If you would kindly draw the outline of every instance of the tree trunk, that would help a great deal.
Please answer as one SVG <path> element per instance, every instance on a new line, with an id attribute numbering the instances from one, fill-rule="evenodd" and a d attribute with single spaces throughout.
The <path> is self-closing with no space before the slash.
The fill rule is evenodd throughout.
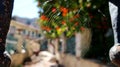
<path id="1" fill-rule="evenodd" d="M 82 58 L 88 50 L 90 46 L 91 40 L 91 35 L 92 37 L 91 32 L 91 30 L 86 28 L 85 29 L 85 30 L 81 32 L 76 32 L 75 35 L 75 42 L 76 44 L 75 49 L 76 53 L 76 57 Z"/>
<path id="2" fill-rule="evenodd" d="M 62 45 L 61 50 L 62 54 L 64 54 L 66 50 L 66 38 L 64 34 L 62 34 L 61 37 L 61 43 L 62 41 L 61 47 Z"/>
<path id="3" fill-rule="evenodd" d="M 48 39 L 48 45 L 47 43 L 48 49 L 48 51 L 52 53 L 53 55 L 55 52 L 55 48 L 53 44 L 52 44 L 50 39 Z"/>
<path id="4" fill-rule="evenodd" d="M 5 50 L 6 37 L 8 32 L 11 18 L 13 6 L 13 0 L 0 0 L 0 67 L 10 67 L 11 60 L 10 59 L 6 54 L 3 54 Z"/>
<path id="5" fill-rule="evenodd" d="M 55 49 L 55 53 L 56 59 L 60 61 L 60 57 L 59 48 L 59 38 L 55 38 L 54 40 L 53 38 L 52 44 L 53 44 Z"/>
<path id="6" fill-rule="evenodd" d="M 55 49 L 55 53 L 58 53 L 59 45 L 59 38 L 55 38 L 54 40 L 53 38 L 52 44 L 53 44 Z"/>
<path id="7" fill-rule="evenodd" d="M 9 28 L 11 18 L 13 6 L 13 0 L 0 0 L 0 53 L 3 53 L 5 50 L 5 44 L 6 38 Z"/>

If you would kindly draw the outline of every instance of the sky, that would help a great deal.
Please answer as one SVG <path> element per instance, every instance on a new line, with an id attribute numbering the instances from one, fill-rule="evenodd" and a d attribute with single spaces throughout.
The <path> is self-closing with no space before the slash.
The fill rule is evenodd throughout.
<path id="1" fill-rule="evenodd" d="M 34 1 L 36 0 L 14 0 L 14 6 L 12 16 L 16 16 L 28 18 L 37 18 L 39 16 L 38 11 L 39 11 L 37 7 L 37 2 Z"/>

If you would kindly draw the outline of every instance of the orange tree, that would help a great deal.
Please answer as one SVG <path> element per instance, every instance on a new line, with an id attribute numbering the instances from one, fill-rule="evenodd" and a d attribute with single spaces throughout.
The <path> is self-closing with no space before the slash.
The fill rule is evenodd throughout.
<path id="1" fill-rule="evenodd" d="M 83 31 L 85 27 L 88 27 L 92 29 L 93 36 L 92 37 L 92 43 L 90 44 L 94 45 L 90 48 L 92 48 L 92 51 L 88 53 L 92 55 L 90 56 L 93 57 L 108 56 L 108 52 L 111 45 L 112 44 L 113 44 L 112 36 L 105 37 L 105 35 L 108 29 L 111 28 L 110 20 L 109 15 L 108 8 L 108 4 L 107 0 L 74 0 L 37 0 L 38 2 L 38 7 L 41 9 L 39 13 L 40 13 L 40 15 L 39 22 L 41 27 L 43 31 L 47 36 L 52 38 L 59 37 L 62 33 L 66 33 L 66 37 L 67 36 L 71 37 L 70 36 L 74 35 L 75 32 Z M 98 52 L 99 51 L 101 52 Z"/>
<path id="2" fill-rule="evenodd" d="M 47 36 L 52 38 L 59 37 L 61 34 L 66 33 L 66 36 L 70 37 L 71 36 L 77 31 L 77 32 L 80 31 L 84 30 L 84 27 L 88 27 L 90 26 L 89 21 L 90 23 L 90 18 L 89 14 L 86 9 L 84 9 L 83 5 L 79 5 L 83 2 L 81 2 L 78 0 L 73 0 L 75 1 L 71 0 L 68 1 L 64 0 L 57 1 L 55 0 L 45 0 L 47 1 L 42 0 L 38 0 L 38 5 L 41 9 L 42 7 L 43 12 L 40 12 L 40 17 L 39 22 L 43 31 Z M 88 3 L 86 3 L 87 7 L 86 5 L 87 8 L 89 4 L 90 7 L 90 4 Z"/>

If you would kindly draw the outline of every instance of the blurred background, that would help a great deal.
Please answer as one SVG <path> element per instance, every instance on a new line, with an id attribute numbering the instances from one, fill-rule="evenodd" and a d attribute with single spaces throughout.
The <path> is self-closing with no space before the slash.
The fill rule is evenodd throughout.
<path id="1" fill-rule="evenodd" d="M 41 60 L 34 62 L 37 57 L 40 58 L 39 53 L 43 51 L 45 51 L 49 52 L 55 56 L 59 63 L 60 64 L 66 67 L 81 67 L 79 66 L 86 67 L 90 67 L 89 64 L 92 67 L 116 67 L 110 62 L 109 57 L 109 50 L 112 46 L 114 44 L 112 28 L 111 27 L 111 22 L 109 14 L 108 4 L 108 0 L 99 0 L 95 1 L 91 0 L 15 0 L 14 4 L 14 8 L 10 27 L 6 42 L 6 51 L 11 54 L 12 63 L 11 67 L 31 67 L 35 65 L 36 63 L 40 63 Z M 52 67 L 50 66 L 42 66 L 45 67 Z M 41 65 L 39 65 L 35 67 L 39 67 Z M 68 65 L 71 64 L 70 66 Z"/>

